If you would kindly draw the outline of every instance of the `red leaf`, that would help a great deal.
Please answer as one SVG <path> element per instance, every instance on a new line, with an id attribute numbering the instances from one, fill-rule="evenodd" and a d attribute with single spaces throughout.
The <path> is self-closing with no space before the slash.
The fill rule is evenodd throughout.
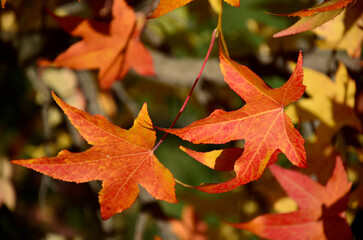
<path id="1" fill-rule="evenodd" d="M 102 180 L 103 182 L 99 197 L 102 219 L 108 219 L 113 215 L 122 211 L 130 207 L 134 202 L 139 192 L 138 184 L 144 187 L 155 198 L 167 201 L 173 203 L 177 202 L 174 187 L 175 183 L 172 175 L 158 160 L 153 153 L 153 148 L 156 138 L 155 131 L 142 126 L 152 124 L 148 115 L 146 103 L 142 108 L 132 127 L 128 131 L 120 128 L 110 122 L 104 117 L 100 115 L 91 115 L 67 104 L 53 94 L 55 100 L 65 113 L 76 128 L 92 147 L 84 152 L 80 153 L 72 153 L 66 150 L 61 151 L 56 157 L 44 157 L 36 159 L 24 160 L 14 160 L 12 163 L 27 167 L 60 180 L 81 183 L 96 180 Z"/>
<path id="2" fill-rule="evenodd" d="M 195 159 L 201 163 L 215 170 L 222 171 L 232 171 L 234 167 L 234 165 L 236 161 L 242 154 L 244 149 L 242 148 L 231 148 L 220 150 L 216 150 L 209 152 L 201 153 L 203 152 L 197 152 L 186 148 L 181 146 L 180 149 L 182 150 Z"/>
<path id="3" fill-rule="evenodd" d="M 299 210 L 294 212 L 279 214 L 262 215 L 249 222 L 232 224 L 235 227 L 248 230 L 264 238 L 284 240 L 285 239 L 330 239 L 334 240 L 347 239 L 352 239 L 352 234 L 349 225 L 345 222 L 344 213 L 347 207 L 350 189 L 352 184 L 348 182 L 346 173 L 341 158 L 337 157 L 336 164 L 333 174 L 325 186 L 320 185 L 309 177 L 295 171 L 283 169 L 275 164 L 269 167 L 279 183 L 290 197 L 294 199 L 299 206 Z"/>
<path id="4" fill-rule="evenodd" d="M 135 12 L 122 0 L 115 0 L 112 8 L 113 18 L 110 24 L 88 20 L 77 17 L 54 17 L 62 27 L 72 35 L 82 37 L 82 40 L 74 44 L 61 54 L 53 61 L 56 66 L 67 67 L 80 70 L 89 69 L 99 69 L 99 76 L 100 85 L 103 89 L 107 89 L 111 87 L 112 83 L 118 79 L 123 79 L 131 67 L 140 75 L 154 75 L 154 72 L 151 55 L 139 40 L 140 30 L 136 23 Z"/>
<path id="5" fill-rule="evenodd" d="M 183 6 L 189 3 L 194 0 L 160 0 L 160 1 L 157 7 L 154 11 L 148 18 L 156 18 L 164 15 L 172 11 L 173 10 Z M 232 6 L 237 7 L 241 6 L 240 5 L 240 1 L 238 0 L 223 0 Z"/>
<path id="6" fill-rule="evenodd" d="M 300 33 L 306 31 L 311 30 L 333 19 L 340 14 L 341 14 L 345 7 L 354 1 L 352 0 L 327 0 L 322 3 L 315 6 L 311 8 L 288 14 L 276 14 L 282 16 L 298 16 L 302 18 L 294 24 L 288 28 L 273 35 L 275 37 L 280 37 Z"/>
<path id="7" fill-rule="evenodd" d="M 222 110 L 216 110 L 207 118 L 197 121 L 186 127 L 181 129 L 164 129 L 165 131 L 176 135 L 186 140 L 196 143 L 205 143 L 220 144 L 235 140 L 245 139 L 245 145 L 243 154 L 236 161 L 234 167 L 236 174 L 235 178 L 225 183 L 206 185 L 197 188 L 203 191 L 213 193 L 225 192 L 235 188 L 242 184 L 258 179 L 270 161 L 276 161 L 276 153 L 282 151 L 292 163 L 300 167 L 306 167 L 306 154 L 303 146 L 304 140 L 299 133 L 294 127 L 288 117 L 284 112 L 284 107 L 300 98 L 304 92 L 305 87 L 302 83 L 303 78 L 302 63 L 302 56 L 300 52 L 296 68 L 288 81 L 281 87 L 276 89 L 272 89 L 264 83 L 262 79 L 245 66 L 240 65 L 228 58 L 224 52 L 220 51 L 221 70 L 227 83 L 238 95 L 246 101 L 246 105 L 238 110 L 230 112 L 226 112 Z"/>

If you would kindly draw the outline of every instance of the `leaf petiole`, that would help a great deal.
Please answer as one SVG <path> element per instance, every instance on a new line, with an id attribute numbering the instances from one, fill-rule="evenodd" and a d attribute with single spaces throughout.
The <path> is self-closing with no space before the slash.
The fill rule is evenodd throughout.
<path id="1" fill-rule="evenodd" d="M 220 12 L 218 14 L 218 19 L 217 26 L 218 34 L 217 34 L 220 39 L 221 44 L 224 51 L 229 58 L 229 54 L 226 42 L 225 41 L 222 28 L 222 23 L 223 7 L 223 0 L 220 0 L 221 7 L 220 8 Z"/>
<path id="2" fill-rule="evenodd" d="M 198 75 L 189 93 L 177 115 L 174 120 L 171 124 L 169 128 L 173 128 L 176 122 L 179 118 L 190 98 L 198 82 L 205 67 L 207 61 L 209 57 L 214 44 L 217 33 L 219 33 L 220 35 L 218 28 L 214 29 L 214 30 L 212 34 L 211 42 L 207 53 L 202 66 Z M 165 133 L 163 136 L 155 146 L 153 150 L 154 152 L 159 146 L 165 139 L 169 133 Z"/>

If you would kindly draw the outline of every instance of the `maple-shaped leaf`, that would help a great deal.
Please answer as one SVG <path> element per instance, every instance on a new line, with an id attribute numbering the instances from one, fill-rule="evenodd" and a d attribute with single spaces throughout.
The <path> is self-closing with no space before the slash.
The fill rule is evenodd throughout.
<path id="1" fill-rule="evenodd" d="M 114 215 L 130 207 L 134 202 L 139 192 L 138 184 L 144 187 L 153 197 L 173 203 L 177 202 L 174 189 L 175 183 L 172 174 L 161 164 L 153 153 L 153 148 L 156 138 L 155 131 L 144 127 L 152 124 L 151 120 L 148 115 L 146 103 L 142 108 L 132 127 L 128 130 L 122 129 L 108 121 L 106 118 L 100 115 L 91 115 L 67 104 L 53 94 L 55 100 L 69 118 L 71 122 L 92 147 L 84 152 L 78 153 L 73 153 L 66 150 L 61 151 L 56 157 L 42 157 L 37 159 L 23 160 L 14 160 L 12 163 L 27 167 L 60 180 L 81 183 L 96 180 L 102 180 L 102 189 L 99 194 L 99 200 L 101 208 L 101 214 L 103 219 L 107 219 Z"/>
<path id="2" fill-rule="evenodd" d="M 136 19 L 134 11 L 122 0 L 115 0 L 112 7 L 112 13 L 113 17 L 110 24 L 85 19 L 77 17 L 59 17 L 53 16 L 62 27 L 73 36 L 82 37 L 82 40 L 74 44 L 56 58 L 53 62 L 56 66 L 63 67 L 67 67 L 79 70 L 92 69 L 99 69 L 98 79 L 103 90 L 111 87 L 112 83 L 118 79 L 123 79 L 131 67 L 138 73 L 142 75 L 154 75 L 154 69 L 151 55 L 139 40 L 141 26 L 136 25 Z"/>
<path id="3" fill-rule="evenodd" d="M 173 10 L 183 6 L 189 3 L 194 0 L 160 0 L 159 4 L 158 5 L 154 11 L 148 18 L 156 18 L 164 15 L 172 11 Z M 240 5 L 240 0 L 223 0 L 232 6 L 237 7 L 241 6 Z"/>
<path id="4" fill-rule="evenodd" d="M 301 19 L 294 24 L 288 28 L 275 34 L 274 33 L 274 37 L 280 37 L 300 33 L 306 31 L 311 30 L 333 19 L 337 16 L 342 13 L 342 12 L 347 6 L 353 2 L 353 0 L 327 0 L 311 8 L 306 9 L 296 12 L 288 14 L 276 14 L 282 16 L 299 16 Z"/>
<path id="5" fill-rule="evenodd" d="M 331 177 L 324 187 L 307 176 L 292 170 L 288 170 L 275 165 L 270 166 L 271 171 L 281 186 L 290 197 L 295 200 L 299 207 L 298 211 L 279 214 L 262 215 L 249 222 L 231 224 L 238 228 L 248 230 L 264 238 L 280 240 L 289 239 L 327 239 L 331 240 L 352 239 L 352 235 L 351 230 L 345 219 L 344 214 L 348 204 L 350 190 L 352 183 L 348 182 L 346 173 L 341 158 L 337 157 L 334 171 Z"/>
<path id="6" fill-rule="evenodd" d="M 231 141 L 245 139 L 245 142 L 243 154 L 235 161 L 234 168 L 237 176 L 233 179 L 224 183 L 204 185 L 197 188 L 203 191 L 213 193 L 225 192 L 244 184 L 259 178 L 270 161 L 275 161 L 278 152 L 283 152 L 292 163 L 300 167 L 306 167 L 306 156 L 303 144 L 304 140 L 300 134 L 294 127 L 287 115 L 284 112 L 284 107 L 300 98 L 304 92 L 305 88 L 303 84 L 302 55 L 300 52 L 296 68 L 290 78 L 282 87 L 275 89 L 271 89 L 266 83 L 247 67 L 238 64 L 227 57 L 225 53 L 221 49 L 220 54 L 220 62 L 221 70 L 225 80 L 228 84 L 247 104 L 238 110 L 227 112 L 220 110 L 214 111 L 209 117 L 195 122 L 188 126 L 181 129 L 162 129 L 168 132 L 174 134 L 184 139 L 194 143 L 215 144 L 222 144 Z M 212 161 L 209 166 L 217 166 Z"/>

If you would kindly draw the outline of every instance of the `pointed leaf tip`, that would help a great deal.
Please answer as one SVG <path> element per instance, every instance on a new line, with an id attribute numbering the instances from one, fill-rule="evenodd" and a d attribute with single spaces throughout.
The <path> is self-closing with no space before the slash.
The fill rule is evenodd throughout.
<path id="1" fill-rule="evenodd" d="M 256 74 L 246 66 L 237 63 L 225 55 L 220 45 L 220 67 L 225 80 L 231 89 L 237 93 L 246 103 L 243 107 L 237 110 L 228 112 L 221 110 L 215 110 L 209 117 L 197 121 L 188 126 L 181 129 L 162 129 L 165 131 L 177 135 L 183 139 L 194 143 L 213 144 L 221 144 L 236 140 L 245 140 L 245 144 L 243 154 L 236 157 L 233 168 L 236 173 L 236 177 L 225 183 L 207 184 L 197 187 L 199 190 L 210 193 L 217 193 L 229 191 L 241 185 L 257 179 L 261 176 L 266 166 L 276 161 L 278 152 L 283 152 L 293 164 L 300 167 L 306 167 L 306 153 L 304 147 L 304 140 L 300 134 L 294 127 L 290 119 L 284 112 L 285 106 L 300 99 L 305 89 L 303 83 L 302 56 L 300 52 L 297 66 L 288 81 L 280 88 L 272 89 Z M 206 153 L 188 152 L 196 159 L 209 167 L 216 168 L 216 159 L 220 156 L 221 151 Z M 231 163 L 225 169 L 230 169 Z"/>
<path id="2" fill-rule="evenodd" d="M 36 159 L 24 160 L 16 160 L 12 163 L 27 167 L 60 180 L 81 183 L 96 180 L 102 181 L 102 188 L 99 195 L 102 219 L 106 220 L 115 214 L 119 213 L 128 208 L 134 203 L 139 191 L 138 183 L 142 186 L 154 197 L 158 199 L 173 203 L 177 202 L 174 189 L 175 183 L 174 179 L 169 170 L 162 165 L 153 153 L 152 149 L 155 143 L 156 138 L 155 131 L 144 127 L 140 123 L 147 123 L 152 124 L 147 111 L 147 107 L 146 102 L 143 106 L 132 127 L 128 130 L 123 129 L 111 123 L 104 117 L 100 115 L 91 115 L 83 111 L 71 106 L 64 102 L 52 92 L 53 98 L 62 109 L 76 128 L 87 141 L 94 146 L 83 152 L 77 153 L 73 153 L 66 150 L 61 151 L 56 157 L 45 157 Z"/>
<path id="3" fill-rule="evenodd" d="M 102 89 L 109 89 L 116 80 L 122 80 L 132 67 L 139 75 L 154 75 L 153 61 L 151 55 L 141 42 L 139 37 L 141 33 L 141 27 L 137 27 L 136 16 L 133 9 L 127 5 L 124 0 L 118 0 L 113 2 L 112 9 L 112 19 L 110 23 L 99 22 L 78 17 L 55 17 L 58 23 L 68 32 L 73 36 L 81 37 L 82 39 L 72 45 L 65 51 L 57 56 L 53 63 L 59 67 L 66 67 L 78 70 L 93 69 L 99 69 L 98 76 L 99 84 Z"/>
<path id="4" fill-rule="evenodd" d="M 270 166 L 270 170 L 288 195 L 295 200 L 299 207 L 297 211 L 278 214 L 268 214 L 259 216 L 249 222 L 237 223 L 232 224 L 232 226 L 250 231 L 264 238 L 277 240 L 284 239 L 352 239 L 352 233 L 350 228 L 343 216 L 343 212 L 346 211 L 348 203 L 348 195 L 351 185 L 347 183 L 347 178 L 340 156 L 336 161 L 336 167 L 326 186 L 323 186 L 309 177 L 296 171 L 285 169 L 275 164 Z"/>

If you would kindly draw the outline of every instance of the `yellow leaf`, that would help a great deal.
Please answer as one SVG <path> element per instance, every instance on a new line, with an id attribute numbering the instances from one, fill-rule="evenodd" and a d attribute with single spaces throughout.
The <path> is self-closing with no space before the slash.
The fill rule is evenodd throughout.
<path id="1" fill-rule="evenodd" d="M 348 54 L 352 57 L 358 58 L 360 55 L 363 38 L 363 1 L 357 1 L 356 4 L 344 10 L 344 12 L 340 15 L 333 21 L 328 22 L 314 30 L 319 37 L 316 43 L 319 48 L 323 49 L 327 49 L 346 50 Z"/>
<path id="2" fill-rule="evenodd" d="M 286 112 L 295 124 L 299 122 L 300 116 L 302 121 L 319 120 L 325 125 L 338 131 L 343 126 L 347 125 L 360 129 L 360 123 L 356 115 L 353 110 L 355 98 L 354 98 L 356 89 L 354 80 L 349 77 L 346 69 L 343 64 L 340 64 L 335 75 L 335 83 L 327 76 L 317 71 L 308 68 L 304 68 L 304 85 L 306 85 L 306 93 L 309 97 L 303 99 L 292 105 L 287 106 Z"/>

